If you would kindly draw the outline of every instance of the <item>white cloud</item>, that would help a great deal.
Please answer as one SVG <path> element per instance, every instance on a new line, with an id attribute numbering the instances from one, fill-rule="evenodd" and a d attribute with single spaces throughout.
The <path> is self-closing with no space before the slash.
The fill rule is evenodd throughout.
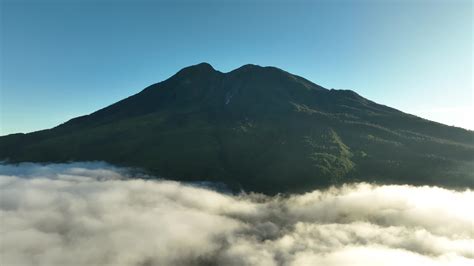
<path id="1" fill-rule="evenodd" d="M 414 114 L 420 117 L 441 123 L 451 126 L 455 126 L 460 127 L 471 130 L 474 130 L 474 106 L 472 101 L 471 105 L 457 106 L 450 107 L 430 108 L 405 108 L 403 109 L 409 113 Z"/>
<path id="2" fill-rule="evenodd" d="M 435 187 L 381 186 L 357 184 L 299 195 L 269 197 L 257 194 L 229 195 L 172 181 L 139 179 L 127 169 L 116 168 L 102 163 L 43 164 L 0 165 L 0 264 L 5 265 L 254 265 L 467 265 L 474 263 L 474 191 L 454 191 Z"/>

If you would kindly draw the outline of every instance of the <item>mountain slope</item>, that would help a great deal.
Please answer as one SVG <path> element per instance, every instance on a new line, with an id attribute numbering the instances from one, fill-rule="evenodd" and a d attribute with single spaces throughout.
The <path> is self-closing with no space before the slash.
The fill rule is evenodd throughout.
<path id="1" fill-rule="evenodd" d="M 234 189 L 242 189 L 269 193 L 302 191 L 349 181 L 361 180 L 375 182 L 419 184 L 431 184 L 455 187 L 465 186 L 474 187 L 474 132 L 452 127 L 425 120 L 370 101 L 349 90 L 327 90 L 305 79 L 276 68 L 246 65 L 228 73 L 217 72 L 209 64 L 203 63 L 183 69 L 165 81 L 149 86 L 139 93 L 89 115 L 76 118 L 52 129 L 26 134 L 17 134 L 0 137 L 0 158 L 15 162 L 27 161 L 50 162 L 101 160 L 121 165 L 143 168 L 156 175 L 187 181 L 206 180 L 225 183 Z"/>

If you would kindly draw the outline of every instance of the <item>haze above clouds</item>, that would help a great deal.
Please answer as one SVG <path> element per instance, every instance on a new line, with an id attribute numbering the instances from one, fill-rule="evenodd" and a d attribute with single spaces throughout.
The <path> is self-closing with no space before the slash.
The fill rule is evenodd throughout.
<path id="1" fill-rule="evenodd" d="M 452 265 L 470 265 L 474 263 L 474 194 L 472 190 L 456 191 L 433 187 L 396 186 L 379 186 L 361 183 L 304 194 L 270 197 L 257 194 L 228 195 L 206 188 L 165 180 L 149 180 L 128 170 L 101 163 L 43 164 L 0 165 L 0 261 L 2 265 L 200 265 Z"/>

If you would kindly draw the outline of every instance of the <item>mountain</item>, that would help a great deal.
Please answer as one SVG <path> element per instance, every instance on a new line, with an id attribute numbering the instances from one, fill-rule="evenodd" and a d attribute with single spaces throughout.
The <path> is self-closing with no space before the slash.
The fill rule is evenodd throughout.
<path id="1" fill-rule="evenodd" d="M 201 63 L 181 70 L 169 79 L 153 85 L 134 95 L 88 115 L 75 118 L 54 128 L 27 134 L 16 134 L 0 137 L 0 159 L 12 162 L 56 162 L 102 160 L 118 165 L 142 168 L 154 175 L 185 181 L 207 181 L 223 183 L 236 190 L 256 191 L 271 194 L 281 192 L 298 192 L 345 182 L 362 181 L 383 183 L 439 185 L 449 187 L 474 187 L 474 132 L 429 121 L 371 101 L 350 90 L 328 90 L 305 79 L 277 68 L 246 65 L 227 73 L 218 72 L 208 63 Z"/>

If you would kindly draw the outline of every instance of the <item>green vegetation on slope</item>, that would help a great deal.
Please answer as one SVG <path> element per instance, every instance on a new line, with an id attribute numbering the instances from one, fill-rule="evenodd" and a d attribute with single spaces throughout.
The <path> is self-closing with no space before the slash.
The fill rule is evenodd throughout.
<path id="1" fill-rule="evenodd" d="M 119 165 L 139 167 L 159 176 L 188 181 L 206 180 L 226 183 L 232 188 L 270 193 L 303 191 L 354 180 L 387 183 L 430 184 L 455 187 L 465 186 L 474 187 L 474 133 L 428 121 L 367 100 L 351 91 L 327 90 L 304 79 L 275 68 L 266 68 L 248 65 L 228 73 L 216 72 L 210 65 L 201 64 L 182 70 L 168 80 L 151 86 L 137 94 L 87 116 L 79 117 L 52 129 L 28 134 L 17 134 L 0 137 L 0 158 L 15 162 L 27 161 L 51 162 L 102 160 Z"/>

